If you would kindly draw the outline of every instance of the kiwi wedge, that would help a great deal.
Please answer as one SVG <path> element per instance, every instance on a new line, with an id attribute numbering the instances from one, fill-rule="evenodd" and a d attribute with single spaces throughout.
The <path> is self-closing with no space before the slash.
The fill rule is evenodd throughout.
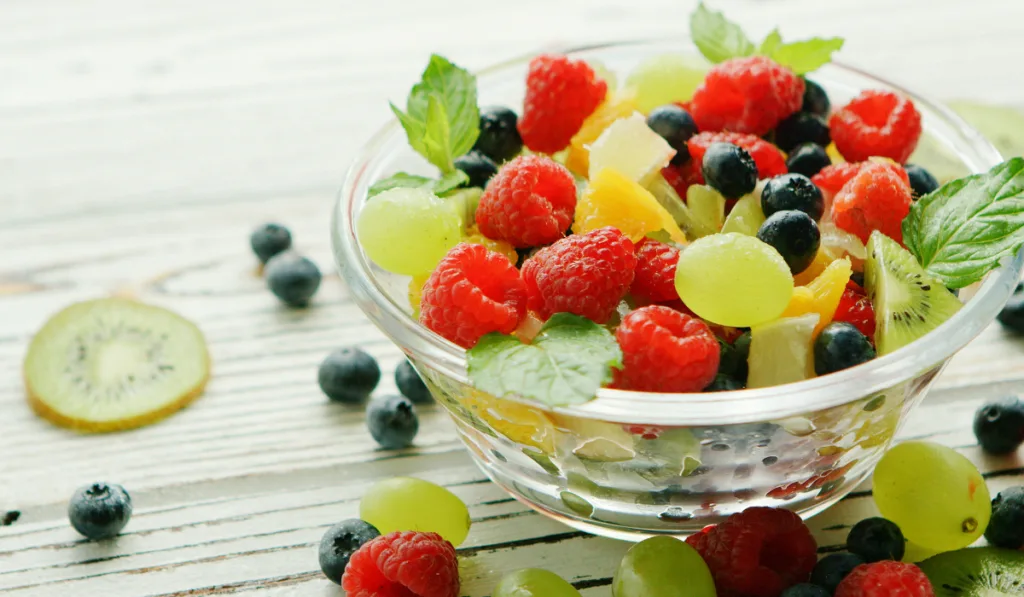
<path id="1" fill-rule="evenodd" d="M 920 338 L 947 320 L 961 308 L 962 304 L 945 286 L 926 273 L 914 256 L 892 239 L 876 230 L 869 238 L 865 268 L 865 286 L 875 312 L 876 319 L 875 344 L 879 355 L 888 354 Z"/>
<path id="2" fill-rule="evenodd" d="M 24 362 L 24 378 L 29 403 L 40 416 L 58 425 L 86 432 L 103 432 L 135 428 L 163 418 L 186 405 L 202 393 L 210 372 L 210 360 L 203 334 L 193 323 L 168 310 L 123 298 L 105 298 L 71 305 L 49 319 L 31 341 Z"/>
<path id="3" fill-rule="evenodd" d="M 1024 595 L 1024 552 L 988 547 L 968 548 L 936 555 L 920 563 L 920 567 L 930 580 L 936 597 L 1007 597 Z"/>

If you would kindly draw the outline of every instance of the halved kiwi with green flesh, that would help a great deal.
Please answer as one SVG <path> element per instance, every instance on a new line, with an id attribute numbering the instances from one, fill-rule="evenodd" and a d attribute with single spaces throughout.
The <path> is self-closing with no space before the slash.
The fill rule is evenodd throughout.
<path id="1" fill-rule="evenodd" d="M 875 344 L 879 355 L 890 353 L 920 338 L 947 320 L 961 308 L 962 304 L 946 287 L 926 273 L 914 256 L 892 239 L 876 230 L 869 239 L 865 267 L 865 285 L 874 309 L 876 319 Z"/>
<path id="2" fill-rule="evenodd" d="M 83 431 L 102 432 L 134 428 L 160 419 L 183 407 L 202 393 L 210 373 L 210 360 L 203 334 L 193 323 L 168 310 L 124 298 L 107 298 L 72 304 L 48 320 L 30 343 L 24 362 L 24 377 L 29 403 L 40 416 L 58 425 Z"/>
<path id="3" fill-rule="evenodd" d="M 1024 595 L 1024 552 L 988 547 L 968 548 L 936 555 L 920 563 L 920 567 L 930 580 L 936 597 L 1007 597 Z"/>

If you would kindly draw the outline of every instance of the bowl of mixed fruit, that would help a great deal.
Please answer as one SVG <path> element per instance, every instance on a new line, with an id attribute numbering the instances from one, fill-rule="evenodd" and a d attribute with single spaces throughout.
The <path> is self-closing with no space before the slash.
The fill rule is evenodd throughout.
<path id="1" fill-rule="evenodd" d="M 616 537 L 691 533 L 751 506 L 782 507 L 808 517 L 840 499 L 866 478 L 949 358 L 989 325 L 1018 283 L 1024 234 L 1024 159 L 1007 160 L 953 113 L 904 89 L 830 61 L 841 39 L 784 40 L 776 30 L 758 45 L 724 17 L 701 6 L 694 12 L 687 41 L 617 43 L 528 56 L 473 74 L 435 55 L 391 124 L 375 136 L 350 170 L 332 222 L 336 260 L 360 308 L 408 355 L 482 469 L 514 497 L 577 528 Z"/>

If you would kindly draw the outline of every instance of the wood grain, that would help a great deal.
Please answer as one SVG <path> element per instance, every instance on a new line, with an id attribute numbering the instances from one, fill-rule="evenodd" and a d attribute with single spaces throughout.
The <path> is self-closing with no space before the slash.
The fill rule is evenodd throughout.
<path id="1" fill-rule="evenodd" d="M 463 0 L 411 1 L 253 0 L 243 3 L 194 0 L 6 0 L 0 14 L 0 285 L 0 591 L 15 596 L 149 596 L 248 595 L 264 597 L 341 595 L 318 571 L 314 547 L 328 525 L 355 514 L 360 493 L 378 478 L 410 473 L 447 485 L 469 504 L 475 527 L 462 551 L 465 596 L 486 596 L 503 571 L 540 564 L 572 580 L 586 597 L 609 596 L 610 576 L 627 545 L 578 533 L 527 510 L 491 485 L 468 460 L 443 412 L 426 409 L 415 448 L 395 453 L 376 450 L 357 410 L 327 403 L 315 384 L 315 367 L 329 350 L 357 343 L 379 358 L 386 373 L 381 391 L 395 391 L 390 374 L 401 355 L 360 313 L 337 276 L 329 274 L 311 310 L 284 310 L 264 288 L 247 247 L 248 232 L 258 223 L 276 219 L 291 227 L 301 249 L 331 273 L 327 217 L 344 169 L 361 144 L 388 118 L 385 99 L 400 99 L 432 50 L 473 68 L 534 49 L 591 41 L 679 35 L 692 2 L 590 0 L 494 2 Z M 199 322 L 210 343 L 216 370 L 206 395 L 187 410 L 155 426 L 116 435 L 82 436 L 52 427 L 31 414 L 24 402 L 19 370 L 27 341 L 46 317 L 70 301 L 126 291 Z M 819 0 L 723 0 L 717 3 L 757 36 L 779 23 L 793 38 L 827 32 L 849 38 L 842 59 L 937 98 L 962 97 L 1024 105 L 1024 92 L 1007 68 L 1024 58 L 1024 3 L 987 0 L 964 5 L 953 0 L 826 2 Z M 953 362 L 905 430 L 907 437 L 929 437 L 960 449 L 986 472 L 993 490 L 1024 481 L 1021 457 L 995 458 L 981 454 L 968 427 L 971 414 L 982 401 L 1024 388 L 1024 343 L 992 327 Z M 75 487 L 98 478 L 123 483 L 133 492 L 137 513 L 123 536 L 107 544 L 84 543 L 65 522 L 66 500 Z M 811 521 L 824 552 L 839 549 L 849 524 L 874 511 L 868 486 Z"/>

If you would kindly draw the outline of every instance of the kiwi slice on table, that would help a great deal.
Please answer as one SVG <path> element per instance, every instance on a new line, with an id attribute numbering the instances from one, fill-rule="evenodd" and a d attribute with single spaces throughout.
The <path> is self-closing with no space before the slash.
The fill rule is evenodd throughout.
<path id="1" fill-rule="evenodd" d="M 961 308 L 962 304 L 945 286 L 928 275 L 912 254 L 881 232 L 874 231 L 869 239 L 865 267 L 865 286 L 875 311 L 876 320 L 875 343 L 879 355 L 890 353 L 920 338 L 947 320 Z"/>
<path id="2" fill-rule="evenodd" d="M 988 547 L 968 548 L 936 555 L 920 563 L 920 567 L 930 580 L 936 597 L 1007 597 L 1024 595 L 1024 552 Z"/>
<path id="3" fill-rule="evenodd" d="M 83 431 L 102 432 L 133 428 L 161 419 L 186 405 L 202 393 L 210 372 L 209 354 L 201 331 L 191 322 L 168 310 L 124 298 L 105 298 L 71 305 L 48 320 L 30 343 L 24 362 L 24 377 L 29 403 L 40 416 L 58 425 Z"/>

